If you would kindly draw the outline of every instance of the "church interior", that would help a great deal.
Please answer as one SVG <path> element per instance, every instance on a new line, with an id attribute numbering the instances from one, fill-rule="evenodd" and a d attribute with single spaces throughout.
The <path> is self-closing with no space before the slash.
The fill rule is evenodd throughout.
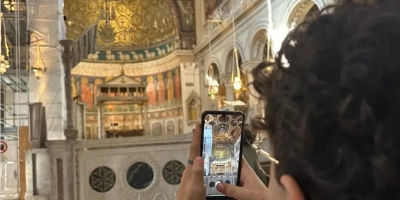
<path id="1" fill-rule="evenodd" d="M 243 155 L 262 180 L 267 184 L 270 161 L 264 158 L 257 149 L 269 150 L 267 134 L 251 122 L 264 116 L 259 101 L 251 85 L 252 78 L 251 70 L 262 61 L 271 59 L 290 30 L 314 13 L 330 4 L 334 0 L 52 0 L 2 0 L 0 15 L 0 143 L 0 199 L 73 200 L 140 199 L 169 200 L 176 199 L 176 195 L 187 160 L 187 154 L 195 124 L 200 122 L 201 113 L 206 110 L 232 110 L 245 112 L 246 117 L 245 124 L 246 128 Z M 235 171 L 238 155 L 235 149 L 240 140 L 229 134 L 222 133 L 217 135 L 222 140 L 234 140 L 232 146 L 222 143 L 214 145 L 210 151 L 217 161 L 209 164 L 208 174 L 213 175 Z"/>

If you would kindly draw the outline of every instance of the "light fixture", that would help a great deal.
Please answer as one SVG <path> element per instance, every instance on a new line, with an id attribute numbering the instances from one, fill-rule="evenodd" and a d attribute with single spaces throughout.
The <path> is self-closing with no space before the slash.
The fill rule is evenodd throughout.
<path id="1" fill-rule="evenodd" d="M 39 42 L 43 40 L 36 37 L 36 35 L 32 34 L 32 36 L 36 38 L 36 41 L 31 42 L 34 43 L 36 43 L 36 56 L 34 65 L 31 68 L 34 73 L 34 76 L 38 79 L 40 79 L 47 70 L 46 66 L 45 65 L 42 53 L 41 54 L 40 44 Z"/>
<path id="2" fill-rule="evenodd" d="M 18 4 L 14 1 L 10 0 L 5 0 L 4 3 L 5 8 L 9 11 L 14 11 L 16 10 L 16 6 Z"/>
<path id="3" fill-rule="evenodd" d="M 236 92 L 236 94 L 237 98 L 238 98 L 240 90 L 242 89 L 241 72 L 240 73 L 239 60 L 238 51 L 236 46 L 236 42 L 235 25 L 235 17 L 233 14 L 233 23 L 232 21 L 233 27 L 234 47 L 233 51 L 233 55 L 232 72 L 232 79 L 231 83 L 233 84 L 233 87 Z M 235 74 L 235 70 L 236 72 L 236 77 Z"/>
<path id="4" fill-rule="evenodd" d="M 2 55 L 0 49 L 0 73 L 1 75 L 5 73 L 8 69 L 10 67 L 10 63 L 6 58 L 6 56 L 9 57 L 9 48 L 7 42 L 6 30 L 5 23 L 3 18 L 3 14 L 1 13 L 0 12 L 1 21 L 2 25 L 0 29 L 0 33 L 1 32 L 1 28 L 3 28 L 4 35 L 3 35 L 5 47 L 6 53 L 5 51 L 5 55 Z M 2 42 L 1 37 L 0 39 L 0 45 Z"/>
<path id="5" fill-rule="evenodd" d="M 0 74 L 4 74 L 8 69 L 10 66 L 9 60 L 8 62 L 5 58 L 5 56 L 1 55 L 0 58 Z"/>
<path id="6" fill-rule="evenodd" d="M 241 82 L 240 77 L 234 77 L 233 86 L 233 88 L 237 91 L 241 89 L 242 87 L 242 80 Z"/>
<path id="7" fill-rule="evenodd" d="M 214 66 L 211 64 L 208 69 L 208 71 L 206 75 L 206 77 L 208 88 L 208 95 L 210 96 L 211 100 L 215 100 L 217 95 L 218 95 L 219 89 L 218 77 L 215 77 L 214 70 Z M 211 43 L 210 24 L 209 22 L 208 27 L 208 32 L 209 32 L 208 36 L 209 42 L 209 47 L 210 57 L 211 59 L 212 52 Z"/>
<path id="8" fill-rule="evenodd" d="M 214 85 L 213 86 L 209 85 L 208 92 L 208 94 L 212 100 L 216 100 L 215 99 L 218 94 L 219 90 L 218 86 Z"/>

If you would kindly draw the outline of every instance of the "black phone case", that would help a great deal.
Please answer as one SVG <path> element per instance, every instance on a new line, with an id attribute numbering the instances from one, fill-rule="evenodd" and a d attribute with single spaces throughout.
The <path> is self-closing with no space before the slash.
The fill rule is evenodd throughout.
<path id="1" fill-rule="evenodd" d="M 201 139 L 200 152 L 200 156 L 202 156 L 204 139 L 204 134 L 205 116 L 208 114 L 217 114 L 236 115 L 242 115 L 243 119 L 242 128 L 241 126 L 242 131 L 240 137 L 241 138 L 240 145 L 239 157 L 240 157 L 239 161 L 238 166 L 237 182 L 237 186 L 239 186 L 240 182 L 241 171 L 242 165 L 242 160 L 244 139 L 244 125 L 246 120 L 243 112 L 235 111 L 205 111 L 202 113 L 201 120 Z M 206 196 L 206 200 L 227 200 L 234 199 L 226 196 Z"/>

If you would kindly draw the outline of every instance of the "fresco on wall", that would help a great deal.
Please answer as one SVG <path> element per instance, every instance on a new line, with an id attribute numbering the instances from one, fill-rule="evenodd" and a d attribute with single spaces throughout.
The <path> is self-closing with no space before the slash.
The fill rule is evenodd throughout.
<path id="1" fill-rule="evenodd" d="M 204 4 L 205 20 L 208 20 L 209 19 L 209 15 L 210 17 L 214 12 L 225 0 L 204 0 Z"/>
<path id="2" fill-rule="evenodd" d="M 159 111 L 174 108 L 182 107 L 182 100 L 180 72 L 180 68 L 176 66 L 176 68 L 160 73 L 136 77 L 130 77 L 140 82 L 147 83 L 146 93 L 149 98 L 149 112 Z M 112 78 L 110 77 L 91 77 L 74 75 L 72 81 L 73 97 L 79 96 L 82 102 L 86 103 L 87 113 L 92 113 L 97 112 L 96 101 L 96 86 L 105 83 Z M 140 113 L 140 108 L 136 105 L 109 105 L 102 107 L 104 113 L 116 113 L 127 112 Z"/>

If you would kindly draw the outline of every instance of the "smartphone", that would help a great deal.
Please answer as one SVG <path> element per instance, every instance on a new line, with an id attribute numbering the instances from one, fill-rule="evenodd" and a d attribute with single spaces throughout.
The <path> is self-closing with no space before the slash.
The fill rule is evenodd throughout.
<path id="1" fill-rule="evenodd" d="M 201 155 L 204 160 L 204 183 L 206 187 L 206 199 L 230 199 L 218 191 L 215 187 L 220 183 L 224 183 L 237 185 L 240 183 L 241 161 L 243 146 L 245 116 L 242 112 L 226 111 L 206 111 L 202 113 L 201 124 L 202 129 L 201 146 Z"/>

